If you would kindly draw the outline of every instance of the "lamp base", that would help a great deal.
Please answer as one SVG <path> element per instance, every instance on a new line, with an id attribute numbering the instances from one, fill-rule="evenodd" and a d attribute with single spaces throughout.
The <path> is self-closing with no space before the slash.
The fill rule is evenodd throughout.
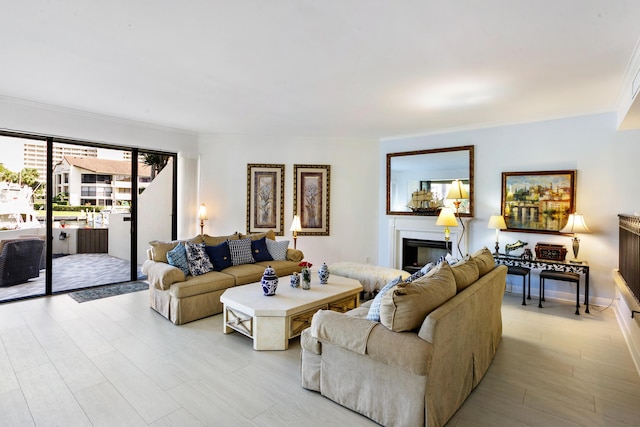
<path id="1" fill-rule="evenodd" d="M 584 262 L 584 261 L 576 259 L 572 259 L 574 260 L 569 260 L 569 263 L 578 264 L 583 264 Z"/>
<path id="2" fill-rule="evenodd" d="M 494 251 L 493 255 L 499 255 L 499 243 L 500 242 L 496 241 L 495 248 L 495 253 Z"/>

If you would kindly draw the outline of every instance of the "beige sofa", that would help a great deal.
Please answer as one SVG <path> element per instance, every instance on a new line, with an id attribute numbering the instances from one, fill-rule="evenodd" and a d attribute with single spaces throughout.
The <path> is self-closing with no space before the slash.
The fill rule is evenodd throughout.
<path id="1" fill-rule="evenodd" d="M 219 271 L 212 271 L 196 276 L 186 275 L 181 269 L 168 264 L 167 253 L 177 246 L 178 241 L 168 242 L 151 241 L 147 254 L 147 259 L 142 266 L 142 272 L 147 275 L 149 284 L 150 307 L 175 324 L 182 324 L 220 313 L 223 307 L 220 301 L 220 296 L 227 288 L 260 281 L 266 267 L 270 265 L 274 268 L 278 276 L 284 276 L 301 271 L 300 263 L 303 259 L 303 253 L 299 250 L 288 248 L 286 254 L 286 260 L 273 260 L 232 266 Z M 236 240 L 248 237 L 254 240 L 264 237 L 275 240 L 275 233 L 271 232 L 246 235 L 238 233 L 226 236 L 197 236 L 189 241 L 195 243 L 204 243 L 209 246 L 215 246 L 228 240 Z"/>
<path id="2" fill-rule="evenodd" d="M 310 327 L 302 332 L 302 385 L 385 426 L 442 426 L 449 420 L 486 373 L 497 350 L 502 334 L 501 304 L 506 281 L 506 266 L 495 266 L 490 251 L 485 248 L 454 267 L 444 262 L 423 278 L 393 288 L 381 298 L 380 323 L 365 319 L 372 301 L 346 313 L 320 311 L 315 314 Z"/>

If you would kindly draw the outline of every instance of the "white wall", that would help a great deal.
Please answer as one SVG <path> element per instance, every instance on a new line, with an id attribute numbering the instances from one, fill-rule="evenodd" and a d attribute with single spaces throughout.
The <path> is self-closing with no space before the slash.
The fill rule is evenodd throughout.
<path id="1" fill-rule="evenodd" d="M 300 236 L 296 246 L 303 251 L 307 260 L 315 265 L 325 262 L 346 261 L 364 262 L 368 258 L 372 264 L 377 262 L 377 239 L 375 231 L 380 212 L 377 208 L 378 196 L 377 141 L 350 138 L 332 139 L 262 136 L 202 135 L 200 139 L 201 164 L 200 183 L 200 202 L 206 204 L 209 220 L 205 222 L 204 232 L 211 235 L 219 235 L 246 231 L 247 164 L 285 164 L 284 215 L 285 234 L 277 240 L 290 240 L 293 248 L 290 226 L 293 216 L 293 164 L 331 164 L 330 213 L 330 236 Z"/>
<path id="2" fill-rule="evenodd" d="M 581 235 L 580 258 L 587 260 L 591 268 L 590 300 L 608 304 L 614 296 L 614 287 L 610 271 L 618 265 L 618 242 L 617 213 L 629 214 L 640 211 L 640 199 L 637 190 L 640 174 L 640 131 L 616 131 L 616 113 L 603 114 L 509 126 L 400 138 L 387 139 L 380 142 L 379 165 L 379 185 L 382 191 L 377 210 L 383 213 L 378 224 L 379 246 L 379 259 L 387 260 L 387 226 L 389 217 L 385 216 L 385 163 L 386 153 L 464 145 L 475 145 L 475 216 L 468 227 L 470 252 L 485 246 L 493 250 L 496 232 L 487 228 L 488 219 L 492 214 L 500 212 L 501 194 L 501 173 L 516 171 L 577 170 L 576 210 L 582 214 L 593 233 Z M 502 232 L 500 240 L 501 247 L 519 239 L 528 243 L 532 250 L 537 242 L 563 243 L 569 251 L 568 259 L 572 258 L 570 237 L 544 234 Z M 560 283 L 555 290 L 550 287 L 551 295 L 572 299 L 568 284 Z M 538 278 L 534 276 L 531 283 L 537 286 Z"/>

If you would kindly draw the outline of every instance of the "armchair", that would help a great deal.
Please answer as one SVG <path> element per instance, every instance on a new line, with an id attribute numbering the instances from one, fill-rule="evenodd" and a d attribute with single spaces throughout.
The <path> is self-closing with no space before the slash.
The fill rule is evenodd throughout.
<path id="1" fill-rule="evenodd" d="M 1 247 L 0 258 L 0 286 L 10 286 L 26 282 L 30 279 L 39 277 L 42 256 L 44 249 L 45 241 L 38 238 L 31 238 L 27 239 L 19 239 L 0 242 Z"/>

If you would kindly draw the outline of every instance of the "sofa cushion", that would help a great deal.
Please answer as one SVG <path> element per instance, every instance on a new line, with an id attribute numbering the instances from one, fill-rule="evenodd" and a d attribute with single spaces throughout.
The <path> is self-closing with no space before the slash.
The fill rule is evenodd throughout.
<path id="1" fill-rule="evenodd" d="M 190 274 L 195 277 L 214 270 L 213 266 L 205 250 L 205 243 L 194 243 L 186 242 L 185 245 L 189 267 Z"/>
<path id="2" fill-rule="evenodd" d="M 452 269 L 447 262 L 443 261 L 428 274 L 410 283 L 400 283 L 385 294 L 382 299 L 380 311 L 380 322 L 389 329 L 396 332 L 411 331 L 419 328 L 427 315 L 436 308 L 451 298 L 456 295 L 456 284 Z"/>
<path id="3" fill-rule="evenodd" d="M 206 234 L 204 234 L 202 238 L 203 238 L 204 243 L 208 246 L 215 246 L 220 244 L 229 240 L 236 240 L 240 237 L 239 236 L 236 232 L 234 234 L 226 236 L 210 236 Z"/>
<path id="4" fill-rule="evenodd" d="M 468 255 L 451 267 L 456 282 L 457 292 L 461 291 L 479 279 L 479 270 L 475 261 Z"/>
<path id="5" fill-rule="evenodd" d="M 241 264 L 243 265 L 232 266 L 225 269 L 221 272 L 235 277 L 236 285 L 242 285 L 256 282 L 260 281 L 264 273 L 265 267 L 261 265 L 257 264 Z"/>
<path id="6" fill-rule="evenodd" d="M 245 238 L 243 239 L 235 240 L 227 242 L 230 250 L 232 263 L 235 266 L 244 264 L 248 264 L 255 263 L 254 259 L 251 252 L 251 238 Z"/>
<path id="7" fill-rule="evenodd" d="M 370 306 L 368 313 L 366 317 L 369 320 L 376 321 L 376 322 L 380 321 L 380 307 L 383 296 L 393 287 L 400 283 L 402 280 L 402 276 L 398 276 L 398 277 L 388 282 L 377 294 L 374 298 Z"/>
<path id="8" fill-rule="evenodd" d="M 181 242 L 173 249 L 166 254 L 167 259 L 169 264 L 179 268 L 183 271 L 185 275 L 189 275 L 189 266 L 186 251 L 185 245 Z"/>
<path id="9" fill-rule="evenodd" d="M 287 251 L 289 244 L 289 240 L 278 241 L 267 239 L 265 241 L 269 252 L 273 260 L 287 260 Z"/>
<path id="10" fill-rule="evenodd" d="M 235 285 L 235 278 L 229 275 L 220 272 L 213 271 L 197 276 L 190 276 L 186 278 L 186 280 L 179 283 L 175 283 L 169 290 L 170 295 L 175 298 L 185 298 L 212 292 L 224 290 Z"/>
<path id="11" fill-rule="evenodd" d="M 217 245 L 213 246 L 205 245 L 205 250 L 211 261 L 213 265 L 214 271 L 221 271 L 231 266 L 232 266 L 231 255 L 227 241 L 225 241 Z"/>
<path id="12" fill-rule="evenodd" d="M 495 261 L 493 255 L 487 247 L 483 247 L 483 248 L 475 252 L 471 255 L 478 267 L 479 272 L 479 276 L 483 276 L 487 273 L 495 268 Z"/>
<path id="13" fill-rule="evenodd" d="M 253 258 L 255 262 L 266 261 L 270 261 L 274 259 L 270 254 L 266 242 L 265 243 L 266 237 L 261 238 L 256 240 L 251 240 L 251 251 Z"/>

